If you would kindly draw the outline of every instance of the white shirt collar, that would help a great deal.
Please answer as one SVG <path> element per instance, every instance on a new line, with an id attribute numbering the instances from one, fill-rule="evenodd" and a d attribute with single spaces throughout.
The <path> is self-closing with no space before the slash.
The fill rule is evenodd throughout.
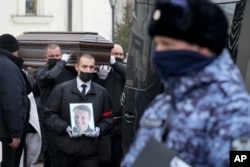
<path id="1" fill-rule="evenodd" d="M 86 86 L 86 91 L 87 93 L 90 89 L 91 84 L 91 80 L 90 80 L 87 82 L 83 82 L 79 77 L 78 75 L 76 79 L 77 81 L 77 87 L 80 92 L 82 91 L 82 84 L 85 84 Z"/>

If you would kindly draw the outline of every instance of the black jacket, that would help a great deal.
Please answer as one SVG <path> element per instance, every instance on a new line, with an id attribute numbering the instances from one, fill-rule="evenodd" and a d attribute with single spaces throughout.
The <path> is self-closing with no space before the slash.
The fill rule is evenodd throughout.
<path id="1" fill-rule="evenodd" d="M 107 77 L 105 80 L 98 78 L 98 76 L 95 76 L 94 81 L 101 85 L 108 91 L 113 107 L 113 115 L 116 117 L 121 117 L 122 115 L 122 107 L 120 101 L 121 96 L 124 90 L 125 82 L 125 78 L 126 64 L 122 62 L 117 61 L 114 65 L 111 66 L 112 68 Z"/>
<path id="2" fill-rule="evenodd" d="M 77 87 L 77 83 L 76 79 L 74 79 L 63 83 L 59 85 L 54 88 L 51 94 L 46 102 L 42 111 L 44 123 L 52 130 L 55 132 L 55 138 L 58 150 L 62 151 L 69 154 L 75 154 L 79 153 L 88 155 L 97 151 L 98 145 L 98 139 L 91 138 L 83 136 L 78 138 L 70 138 L 66 132 L 66 128 L 70 125 L 70 116 L 69 103 L 80 103 L 84 102 L 89 103 L 93 103 L 93 107 L 95 126 L 100 127 L 101 131 L 101 136 L 109 132 L 112 126 L 112 106 L 107 92 L 104 88 L 97 84 L 93 82 L 91 83 L 91 87 L 88 93 L 83 97 L 82 96 Z"/>
<path id="3" fill-rule="evenodd" d="M 50 66 L 48 63 L 43 66 L 38 68 L 35 72 L 35 78 L 38 86 L 40 90 L 40 95 L 41 103 L 44 104 L 51 92 L 55 86 L 64 82 L 72 79 L 76 76 L 75 71 L 66 66 L 66 62 L 61 60 L 57 62 L 55 66 L 51 67 Z"/>
<path id="4" fill-rule="evenodd" d="M 0 48 L 0 138 L 11 138 L 15 137 L 17 138 L 21 138 L 24 128 L 24 123 L 26 119 L 27 115 L 28 105 L 27 96 L 25 96 L 29 93 L 30 85 L 26 82 L 28 81 L 25 75 L 21 69 L 23 63 L 22 59 L 14 56 L 9 52 Z"/>

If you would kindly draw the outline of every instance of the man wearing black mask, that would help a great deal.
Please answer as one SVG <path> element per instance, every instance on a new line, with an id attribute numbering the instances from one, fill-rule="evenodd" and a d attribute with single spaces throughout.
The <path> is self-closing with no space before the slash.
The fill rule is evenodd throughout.
<path id="1" fill-rule="evenodd" d="M 95 58 L 88 54 L 83 54 L 78 57 L 75 66 L 75 70 L 77 71 L 77 75 L 76 79 L 71 80 L 55 87 L 45 104 L 42 112 L 43 116 L 44 122 L 49 128 L 55 132 L 54 140 L 56 141 L 58 160 L 58 166 L 63 167 L 74 167 L 78 166 L 85 167 L 98 167 L 98 148 L 100 136 L 107 134 L 110 130 L 112 126 L 112 105 L 106 89 L 92 81 L 93 74 L 95 70 Z M 70 114 L 70 104 L 74 104 L 77 103 L 92 103 L 95 127 L 94 132 L 91 132 L 81 135 L 73 133 Z"/>
<path id="2" fill-rule="evenodd" d="M 70 55 L 68 54 L 62 54 L 60 46 L 56 44 L 49 44 L 45 49 L 45 53 L 44 57 L 47 62 L 44 66 L 38 68 L 35 72 L 35 78 L 39 87 L 41 91 L 40 97 L 41 99 L 41 103 L 44 104 L 52 90 L 55 86 L 61 83 L 72 79 L 76 76 L 74 74 L 71 70 L 70 71 L 66 65 L 69 59 L 70 59 Z"/>
<path id="3" fill-rule="evenodd" d="M 70 58 L 70 54 L 62 54 L 60 46 L 57 44 L 48 44 L 45 49 L 45 53 L 44 57 L 47 62 L 44 66 L 38 68 L 35 72 L 35 78 L 37 82 L 37 84 L 40 90 L 40 94 L 41 104 L 43 105 L 49 96 L 51 92 L 55 86 L 64 82 L 70 80 L 74 78 L 76 74 L 74 73 L 75 71 L 70 69 L 70 67 L 66 66 L 67 63 Z M 57 167 L 56 152 L 54 146 L 54 141 L 52 132 L 47 128 L 43 127 L 45 142 L 46 144 L 44 154 L 44 167 Z"/>
<path id="4" fill-rule="evenodd" d="M 122 107 L 120 101 L 124 88 L 125 82 L 125 78 L 126 64 L 124 61 L 124 55 L 123 48 L 119 44 L 115 44 L 111 51 L 110 61 L 110 65 L 101 65 L 97 73 L 97 77 L 94 78 L 94 80 L 105 88 L 106 88 L 109 93 L 113 107 L 113 111 L 114 119 L 113 126 L 110 135 L 103 137 L 100 146 L 100 151 L 101 153 L 100 158 L 101 162 L 100 166 L 103 167 L 108 166 L 115 167 L 119 167 L 123 156 L 122 143 Z"/>

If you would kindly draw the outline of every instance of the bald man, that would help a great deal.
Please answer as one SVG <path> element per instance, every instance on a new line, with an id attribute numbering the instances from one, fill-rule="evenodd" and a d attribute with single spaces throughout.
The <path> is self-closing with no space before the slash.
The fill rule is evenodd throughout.
<path id="1" fill-rule="evenodd" d="M 111 133 L 111 164 L 102 163 L 101 165 L 103 166 L 108 165 L 114 167 L 119 167 L 123 156 L 122 145 L 122 107 L 120 101 L 121 95 L 122 95 L 125 83 L 125 78 L 126 64 L 124 61 L 124 55 L 123 48 L 118 44 L 114 44 L 114 46 L 111 51 L 110 61 L 110 65 L 104 65 L 100 66 L 98 73 L 97 71 L 97 76 L 95 79 L 96 82 L 100 84 L 105 88 L 106 88 L 109 93 L 113 106 L 113 112 L 114 118 L 113 127 Z M 110 145 L 106 144 L 108 143 L 110 144 L 109 138 L 103 138 L 105 144 L 101 144 L 101 153 L 102 151 L 103 150 L 110 150 Z M 106 152 L 101 155 L 108 155 L 110 154 Z M 104 157 L 101 156 L 101 161 Z M 102 146 L 105 146 L 105 148 L 102 148 Z"/>

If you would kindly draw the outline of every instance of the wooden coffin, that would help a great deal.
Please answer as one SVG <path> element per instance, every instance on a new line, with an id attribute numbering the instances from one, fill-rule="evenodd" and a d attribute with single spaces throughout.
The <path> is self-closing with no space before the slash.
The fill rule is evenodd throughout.
<path id="1" fill-rule="evenodd" d="M 45 47 L 50 43 L 55 43 L 61 45 L 62 53 L 66 53 L 73 54 L 67 65 L 73 66 L 76 60 L 76 56 L 82 53 L 88 53 L 94 56 L 96 61 L 96 65 L 104 64 L 108 64 L 109 60 L 110 52 L 113 47 L 113 43 L 101 36 L 97 33 L 89 32 L 26 32 L 16 37 L 20 44 L 19 54 L 24 60 L 24 67 L 32 67 L 36 68 L 45 64 L 44 51 Z"/>

